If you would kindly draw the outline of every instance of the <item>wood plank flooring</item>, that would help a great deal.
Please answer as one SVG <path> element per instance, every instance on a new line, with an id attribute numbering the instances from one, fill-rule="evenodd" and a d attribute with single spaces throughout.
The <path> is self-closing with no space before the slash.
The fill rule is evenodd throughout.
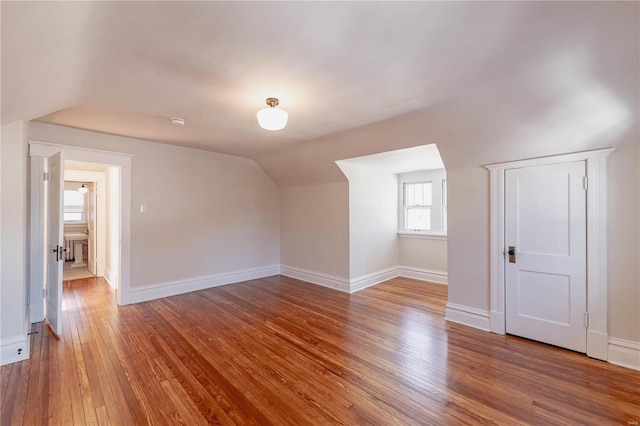
<path id="1" fill-rule="evenodd" d="M 0 425 L 180 424 L 301 425 L 347 424 L 401 425 L 474 424 L 558 424 L 631 425 L 640 423 L 640 373 L 587 358 L 583 355 L 513 337 L 496 335 L 443 321 L 447 287 L 399 278 L 350 295 L 281 276 L 276 276 L 123 307 L 116 306 L 114 293 L 103 279 L 95 278 L 64 282 L 63 337 L 57 342 L 40 323 L 33 326 L 30 360 L 1 367 Z"/>

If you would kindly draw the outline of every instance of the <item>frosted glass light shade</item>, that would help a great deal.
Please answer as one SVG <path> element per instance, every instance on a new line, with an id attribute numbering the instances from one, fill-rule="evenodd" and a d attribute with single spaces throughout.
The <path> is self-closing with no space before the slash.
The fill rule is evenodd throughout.
<path id="1" fill-rule="evenodd" d="M 260 126 L 261 127 L 267 130 L 277 131 L 282 129 L 286 126 L 288 118 L 288 113 L 281 109 L 274 107 L 268 107 L 262 109 L 257 112 L 257 119 Z"/>
<path id="2" fill-rule="evenodd" d="M 88 192 L 88 187 L 87 189 L 83 183 L 82 186 L 77 190 L 81 193 L 84 194 Z"/>

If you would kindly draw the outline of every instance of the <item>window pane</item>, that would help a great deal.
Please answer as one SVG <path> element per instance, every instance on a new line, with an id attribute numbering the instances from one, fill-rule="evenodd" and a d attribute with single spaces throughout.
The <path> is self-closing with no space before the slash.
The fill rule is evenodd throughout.
<path id="1" fill-rule="evenodd" d="M 406 230 L 414 230 L 427 231 L 431 229 L 431 208 L 412 208 L 410 207 L 406 209 Z"/>
<path id="2" fill-rule="evenodd" d="M 420 183 L 408 183 L 404 184 L 404 206 L 430 206 L 432 203 L 432 186 L 431 182 L 422 182 Z"/>
<path id="3" fill-rule="evenodd" d="M 83 194 L 76 190 L 64 190 L 64 206 L 78 206 L 82 207 L 84 204 L 84 194 Z"/>
<path id="4" fill-rule="evenodd" d="M 63 216 L 63 220 L 66 221 L 82 221 L 82 213 L 65 212 Z"/>

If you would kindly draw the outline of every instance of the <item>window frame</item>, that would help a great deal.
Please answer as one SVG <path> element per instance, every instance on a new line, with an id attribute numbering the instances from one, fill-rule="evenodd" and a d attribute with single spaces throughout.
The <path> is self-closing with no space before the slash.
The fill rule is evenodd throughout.
<path id="1" fill-rule="evenodd" d="M 447 188 L 445 168 L 444 169 L 432 170 L 398 174 L 398 233 L 399 237 L 415 238 L 438 239 L 447 239 L 447 234 L 446 226 L 447 220 L 446 216 L 447 198 L 445 192 Z M 430 208 L 431 220 L 431 230 L 415 230 L 406 228 L 406 215 L 407 209 L 405 205 L 405 184 L 431 183 L 431 205 L 424 208 Z"/>

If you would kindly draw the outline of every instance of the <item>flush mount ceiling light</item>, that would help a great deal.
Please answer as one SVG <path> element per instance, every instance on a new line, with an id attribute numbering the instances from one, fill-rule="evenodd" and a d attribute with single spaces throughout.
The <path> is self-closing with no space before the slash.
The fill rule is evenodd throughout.
<path id="1" fill-rule="evenodd" d="M 82 186 L 77 190 L 81 193 L 84 194 L 88 192 L 88 187 L 87 189 L 83 183 Z"/>
<path id="2" fill-rule="evenodd" d="M 260 126 L 264 129 L 274 131 L 281 130 L 286 126 L 288 118 L 288 113 L 282 109 L 276 108 L 279 104 L 279 100 L 276 98 L 266 98 L 266 104 L 270 107 L 259 110 L 257 114 L 257 119 Z"/>
<path id="3" fill-rule="evenodd" d="M 184 126 L 186 122 L 185 119 L 177 117 L 175 118 L 171 118 L 170 122 L 173 126 L 178 127 L 182 127 Z"/>

